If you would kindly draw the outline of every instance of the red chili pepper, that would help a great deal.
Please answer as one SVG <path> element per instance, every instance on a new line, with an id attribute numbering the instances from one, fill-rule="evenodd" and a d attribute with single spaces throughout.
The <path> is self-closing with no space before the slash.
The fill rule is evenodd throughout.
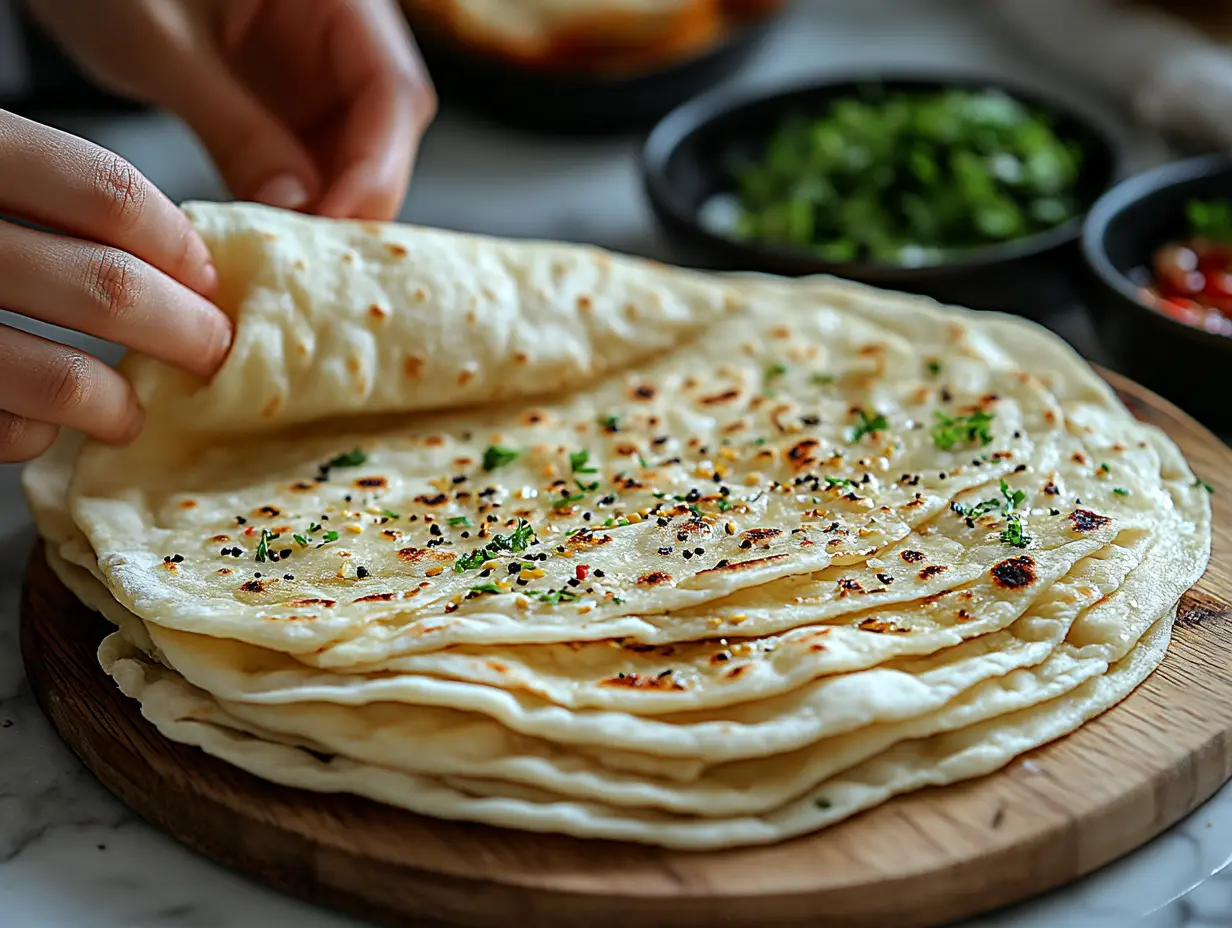
<path id="1" fill-rule="evenodd" d="M 585 581 L 589 574 L 590 566 L 585 564 L 578 564 L 575 569 L 575 576 L 578 581 Z"/>
<path id="2" fill-rule="evenodd" d="M 243 534 L 250 537 L 254 532 L 254 526 L 248 526 L 245 530 Z"/>

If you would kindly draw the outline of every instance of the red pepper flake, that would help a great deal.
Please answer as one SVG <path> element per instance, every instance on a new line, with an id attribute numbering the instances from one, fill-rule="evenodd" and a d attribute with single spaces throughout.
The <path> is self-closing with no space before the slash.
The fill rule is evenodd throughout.
<path id="1" fill-rule="evenodd" d="M 254 532 L 254 526 L 250 526 L 245 529 L 243 534 L 247 536 L 251 536 Z"/>
<path id="2" fill-rule="evenodd" d="M 590 566 L 586 564 L 578 564 L 575 569 L 575 576 L 578 581 L 584 581 L 589 577 Z"/>

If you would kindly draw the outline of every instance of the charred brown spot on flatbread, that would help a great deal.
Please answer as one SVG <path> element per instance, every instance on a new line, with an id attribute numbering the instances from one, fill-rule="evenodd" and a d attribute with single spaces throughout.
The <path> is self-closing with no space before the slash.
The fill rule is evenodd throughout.
<path id="1" fill-rule="evenodd" d="M 634 689 L 669 691 L 682 691 L 685 687 L 673 677 L 670 670 L 657 675 L 652 675 L 636 673 L 620 673 L 601 681 L 601 685 Z"/>
<path id="2" fill-rule="evenodd" d="M 665 572 L 657 571 L 642 575 L 637 581 L 637 585 L 648 587 L 669 584 L 673 581 L 672 576 Z"/>
<path id="3" fill-rule="evenodd" d="M 929 565 L 920 570 L 917 575 L 920 580 L 924 581 L 939 575 L 949 569 L 945 566 L 941 565 Z"/>
<path id="4" fill-rule="evenodd" d="M 926 556 L 921 552 L 914 550 L 906 550 L 901 553 L 900 558 L 907 563 L 917 563 L 923 561 Z"/>
<path id="5" fill-rule="evenodd" d="M 1107 525 L 1112 521 L 1110 517 L 1104 516 L 1085 509 L 1077 509 L 1069 514 L 1069 519 L 1075 532 L 1082 533 L 1089 533 Z"/>
<path id="6" fill-rule="evenodd" d="M 1035 563 L 1031 557 L 1023 555 L 1005 560 L 993 566 L 990 572 L 996 585 L 1006 589 L 1016 590 L 1028 586 L 1036 580 Z"/>

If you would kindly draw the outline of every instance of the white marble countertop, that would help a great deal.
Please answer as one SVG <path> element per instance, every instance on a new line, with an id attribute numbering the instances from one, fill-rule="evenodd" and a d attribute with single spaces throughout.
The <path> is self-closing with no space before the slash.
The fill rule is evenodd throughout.
<path id="1" fill-rule="evenodd" d="M 16 614 L 21 571 L 34 534 L 18 492 L 16 469 L 0 469 L 0 655 L 0 926 L 7 928 L 241 928 L 292 924 L 302 928 L 359 928 L 356 921 L 297 902 L 209 863 L 140 821 L 103 790 L 60 743 L 34 704 L 24 681 L 18 650 Z M 509 134 L 446 110 L 426 141 L 404 217 L 423 223 L 502 234 L 588 241 L 647 255 L 661 252 L 635 171 L 636 139 L 563 141 Z M 804 3 L 738 79 L 751 82 L 888 65 L 921 65 L 982 70 L 1080 96 L 1055 75 L 1015 51 L 962 0 L 826 2 Z M 1180 824 L 1130 857 L 1049 896 L 968 924 L 965 928 L 1226 928 L 1232 925 L 1232 792 L 1231 785 Z M 116 118 L 61 118 L 58 123 L 125 154 L 175 199 L 221 196 L 220 186 L 199 148 L 186 132 L 170 120 L 149 114 Z M 1089 348 L 1092 333 L 1076 310 L 1058 325 L 1068 337 Z M 1148 139 L 1137 139 L 1140 162 L 1158 159 L 1160 149 Z M 110 359 L 115 350 L 79 339 Z"/>

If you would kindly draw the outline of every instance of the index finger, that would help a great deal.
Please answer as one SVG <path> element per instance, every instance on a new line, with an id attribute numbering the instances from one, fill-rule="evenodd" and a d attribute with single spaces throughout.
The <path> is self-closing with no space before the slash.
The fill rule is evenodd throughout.
<path id="1" fill-rule="evenodd" d="M 205 296 L 211 295 L 218 281 L 207 248 L 185 215 L 132 165 L 118 155 L 75 136 L 0 110 L 0 211 L 87 240 L 118 248 L 148 263 Z"/>

